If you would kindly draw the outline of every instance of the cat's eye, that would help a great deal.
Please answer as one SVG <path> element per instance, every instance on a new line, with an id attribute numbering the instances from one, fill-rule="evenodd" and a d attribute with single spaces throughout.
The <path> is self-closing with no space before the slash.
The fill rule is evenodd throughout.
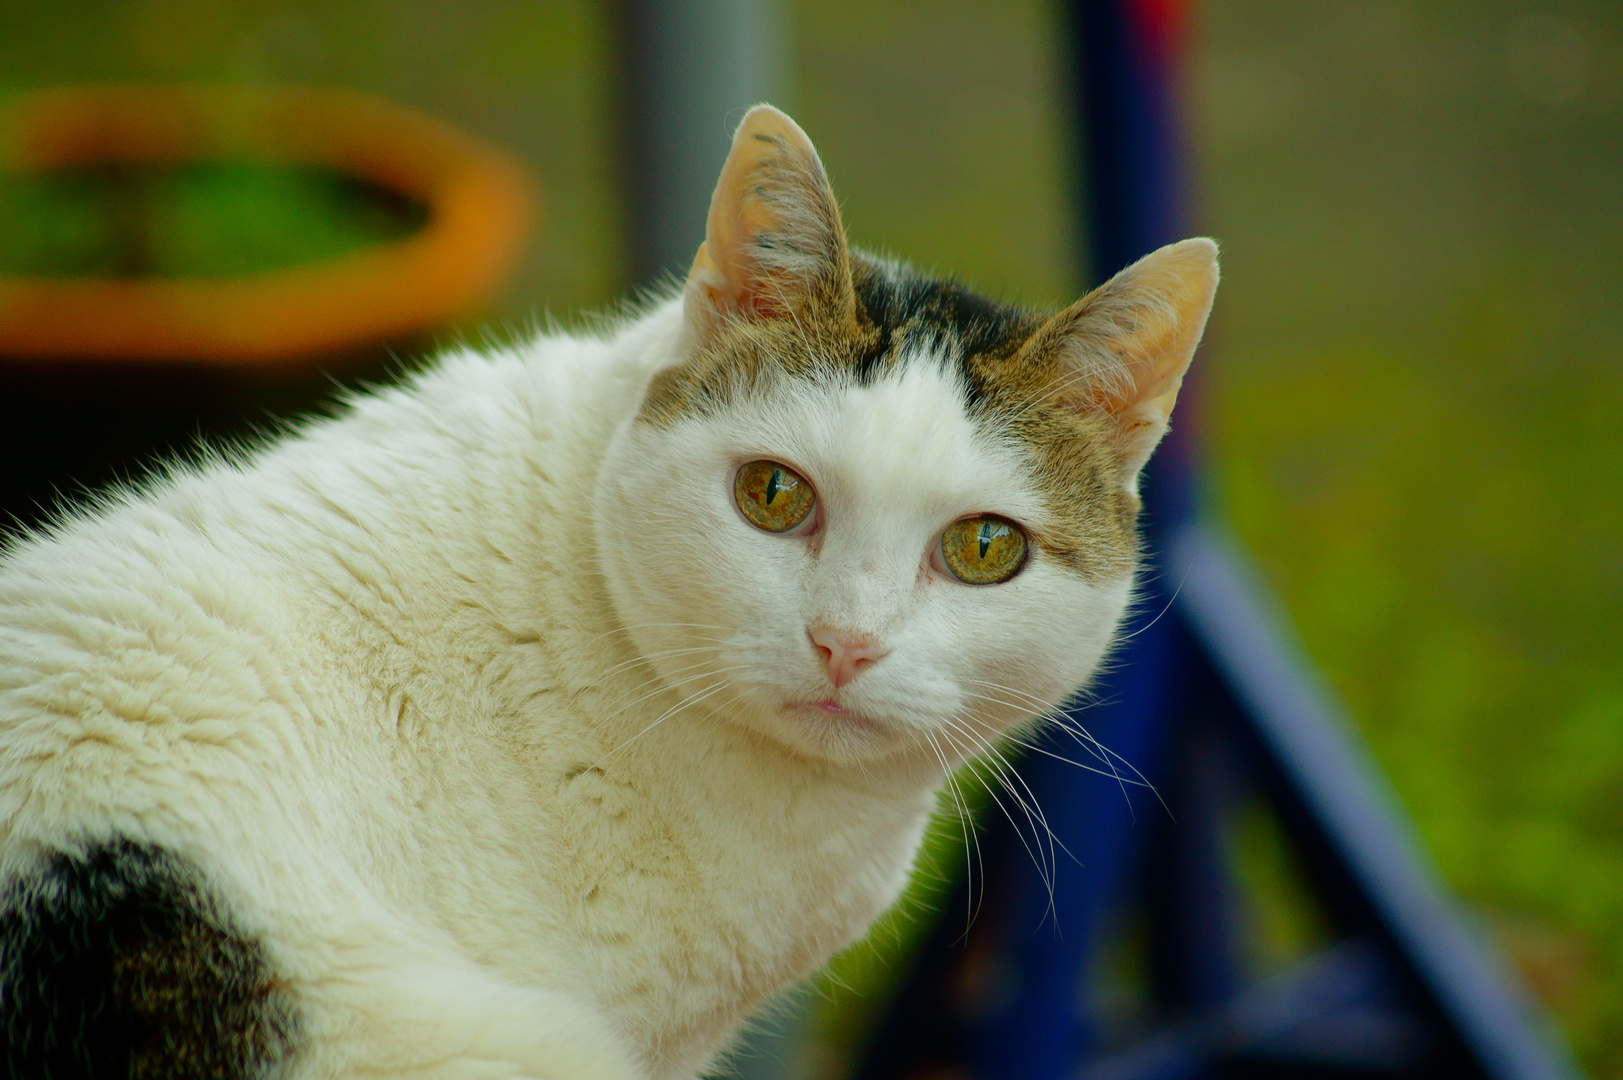
<path id="1" fill-rule="evenodd" d="M 941 555 L 947 569 L 958 579 L 968 584 L 987 585 L 1006 581 L 1021 569 L 1026 559 L 1028 548 L 1027 536 L 1018 524 L 996 515 L 985 514 L 958 520 L 946 529 L 941 540 Z"/>
<path id="2" fill-rule="evenodd" d="M 735 481 L 735 499 L 746 519 L 763 530 L 775 533 L 788 532 L 805 521 L 815 507 L 816 495 L 810 483 L 792 469 L 773 461 L 760 460 L 746 463 L 738 471 Z"/>

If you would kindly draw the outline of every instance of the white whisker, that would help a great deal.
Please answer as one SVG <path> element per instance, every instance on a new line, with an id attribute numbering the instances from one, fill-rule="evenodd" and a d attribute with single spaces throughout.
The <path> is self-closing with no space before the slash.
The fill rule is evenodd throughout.
<path id="1" fill-rule="evenodd" d="M 1050 866 L 1039 854 L 1043 849 L 1041 836 L 1037 832 L 1037 822 L 1032 810 L 1012 787 L 1004 781 L 1003 786 L 1021 807 L 1032 827 L 1033 837 L 1037 843 L 1036 850 L 1032 847 L 1010 810 L 998 796 L 997 791 L 981 777 L 982 785 L 989 796 L 1008 820 L 1034 864 L 1049 896 L 1050 908 L 1053 904 L 1053 880 Z M 964 747 L 944 731 L 940 735 L 961 751 Z M 1042 827 L 1047 828 L 1045 820 Z"/>
<path id="2" fill-rule="evenodd" d="M 1028 816 L 1035 815 L 1036 823 L 1041 825 L 1048 838 L 1050 864 L 1055 860 L 1054 848 L 1056 844 L 1075 860 L 1075 857 L 1053 831 L 1042 812 L 1036 795 L 1013 764 L 994 743 L 988 734 L 978 733 L 964 727 L 972 720 L 967 716 L 960 714 L 958 718 L 950 717 L 943 718 L 946 722 L 975 740 L 983 747 L 987 759 L 1000 775 L 1000 781 L 1025 808 L 1029 804 Z M 1024 799 L 1013 789 L 1010 778 L 1018 782 L 1025 792 Z"/>
<path id="3" fill-rule="evenodd" d="M 1154 795 L 1170 816 L 1170 809 L 1156 787 L 1128 760 L 1106 746 L 1072 718 L 1069 713 L 1022 691 L 990 680 L 965 678 L 965 683 L 1016 696 L 1016 700 L 1010 700 L 982 691 L 977 692 L 978 696 L 989 702 L 1015 708 L 1038 706 L 1030 711 L 1046 725 L 1066 733 L 1100 762 L 1103 768 L 1087 765 L 1045 748 L 1034 740 L 1011 737 L 1013 741 L 1029 750 L 1093 773 L 1112 778 L 1121 788 L 1130 813 L 1137 817 L 1126 790 L 1127 786 L 1142 787 Z"/>
<path id="4" fill-rule="evenodd" d="M 594 764 L 591 768 L 600 768 L 603 764 L 619 754 L 655 727 L 685 708 L 703 701 L 726 688 L 727 683 L 722 681 L 713 684 L 705 690 L 689 696 L 678 702 L 637 733 Z"/>
<path id="5" fill-rule="evenodd" d="M 954 772 L 933 733 L 925 731 L 925 737 L 935 755 L 941 764 L 947 779 L 947 788 L 957 809 L 961 828 L 964 838 L 966 865 L 966 914 L 965 935 L 973 923 L 982 898 L 976 890 L 984 890 L 985 874 L 981 851 L 973 820 Z M 980 871 L 979 885 L 975 885 L 975 871 L 978 867 Z M 974 857 L 972 862 L 970 848 L 973 837 Z"/>

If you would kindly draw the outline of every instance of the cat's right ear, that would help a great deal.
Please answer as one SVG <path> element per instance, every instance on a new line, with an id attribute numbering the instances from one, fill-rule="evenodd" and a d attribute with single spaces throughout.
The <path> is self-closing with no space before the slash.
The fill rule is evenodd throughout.
<path id="1" fill-rule="evenodd" d="M 839 318 L 855 306 L 843 224 L 820 159 L 805 133 L 785 113 L 765 104 L 751 109 L 736 132 L 710 204 L 704 243 L 700 246 L 687 279 L 684 301 L 686 323 L 696 342 L 708 342 L 731 320 L 803 319 L 807 314 Z"/>

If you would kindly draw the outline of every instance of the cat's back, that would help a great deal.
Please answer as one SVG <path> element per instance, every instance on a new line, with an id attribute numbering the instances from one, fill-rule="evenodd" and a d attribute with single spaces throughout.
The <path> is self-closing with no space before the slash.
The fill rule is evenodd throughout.
<path id="1" fill-rule="evenodd" d="M 111 821 L 132 814 L 153 825 L 152 786 L 205 784 L 207 769 L 241 769 L 243 784 L 276 771 L 301 764 L 315 774 L 324 763 L 309 756 L 311 739 L 340 740 L 357 707 L 357 686 L 398 666 L 434 666 L 447 636 L 460 633 L 457 651 L 477 651 L 473 621 L 500 622 L 495 603 L 520 609 L 549 602 L 547 582 L 517 569 L 531 551 L 561 550 L 595 466 L 609 432 L 636 399 L 641 361 L 612 339 L 553 335 L 512 351 L 460 351 L 397 388 L 357 398 L 341 414 L 247 455 L 176 467 L 143 491 L 111 495 L 94 511 L 73 514 L 44 536 L 23 539 L 0 556 L 0 845 L 9 859 L 29 821 L 74 814 Z"/>

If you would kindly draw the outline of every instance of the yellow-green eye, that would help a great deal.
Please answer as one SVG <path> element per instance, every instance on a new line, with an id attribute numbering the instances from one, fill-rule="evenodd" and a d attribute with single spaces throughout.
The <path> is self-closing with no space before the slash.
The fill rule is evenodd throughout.
<path id="1" fill-rule="evenodd" d="M 1000 583 L 1012 577 L 1022 566 L 1026 558 L 1028 545 L 1025 533 L 1018 525 L 1006 519 L 990 514 L 961 519 L 948 526 L 942 537 L 941 552 L 946 567 L 958 579 L 967 583 L 979 585 Z"/>
<path id="2" fill-rule="evenodd" d="M 765 531 L 777 533 L 789 531 L 803 522 L 815 506 L 816 496 L 809 482 L 788 467 L 772 461 L 753 461 L 741 466 L 735 480 L 735 497 L 739 507 L 748 520 Z"/>

